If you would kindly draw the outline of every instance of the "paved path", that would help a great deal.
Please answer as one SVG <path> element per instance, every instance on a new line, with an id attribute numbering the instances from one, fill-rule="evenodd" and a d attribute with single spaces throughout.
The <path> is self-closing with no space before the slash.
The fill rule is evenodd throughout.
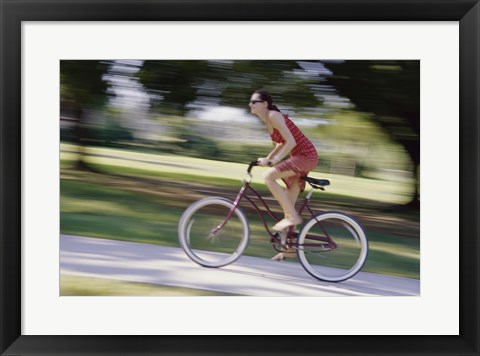
<path id="1" fill-rule="evenodd" d="M 253 296 L 418 296 L 420 292 L 420 281 L 413 279 L 401 278 L 361 272 L 351 279 L 340 283 L 330 283 L 318 281 L 309 275 L 298 262 L 281 261 L 281 262 L 260 258 L 244 256 L 231 265 L 220 268 L 204 268 L 190 261 L 183 251 L 179 248 L 85 237 L 62 235 L 60 241 L 60 263 L 61 273 L 77 275 L 191 288 Z"/>

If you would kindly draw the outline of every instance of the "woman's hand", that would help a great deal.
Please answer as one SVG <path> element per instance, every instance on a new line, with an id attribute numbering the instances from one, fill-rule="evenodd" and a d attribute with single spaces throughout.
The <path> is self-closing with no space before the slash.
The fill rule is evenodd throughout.
<path id="1" fill-rule="evenodd" d="M 267 158 L 258 158 L 257 163 L 258 161 L 259 166 L 271 166 L 271 161 Z"/>

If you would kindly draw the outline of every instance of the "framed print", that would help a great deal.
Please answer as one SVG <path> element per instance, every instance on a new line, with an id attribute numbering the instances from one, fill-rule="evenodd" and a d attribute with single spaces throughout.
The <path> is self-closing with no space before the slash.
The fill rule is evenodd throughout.
<path id="1" fill-rule="evenodd" d="M 415 354 L 480 355 L 478 322 L 479 270 L 478 266 L 479 4 L 474 0 L 411 2 L 390 0 L 380 2 L 272 1 L 128 1 L 23 2 L 2 0 L 1 59 L 1 287 L 2 295 L 0 345 L 1 355 L 40 354 L 301 354 Z M 255 90 L 267 84 L 275 103 L 288 115 L 284 122 L 292 133 L 298 126 L 314 142 L 320 157 L 318 171 L 330 174 L 324 179 L 306 179 L 305 185 L 328 190 L 319 194 L 335 212 L 313 215 L 298 232 L 269 233 L 268 223 L 255 225 L 249 211 L 235 210 L 242 196 L 237 172 L 247 170 L 242 160 L 266 166 L 254 171 L 281 164 L 283 141 L 263 160 L 265 132 L 262 107 L 275 111 L 269 92 Z M 228 261 L 210 262 L 210 256 L 223 256 L 230 245 L 203 256 L 198 251 L 212 248 L 216 232 L 226 226 L 246 237 Z M 210 230 L 208 244 L 193 248 L 195 234 L 213 214 L 227 207 L 227 219 Z M 254 236 L 268 237 L 282 259 L 293 248 L 299 263 L 270 261 Z M 318 236 L 311 231 L 326 218 L 342 221 L 329 231 L 324 223 Z M 250 237 L 248 263 L 225 267 L 242 254 Z M 344 235 L 352 238 L 345 255 L 335 253 Z M 224 283 L 234 289 L 219 289 L 216 271 L 227 271 Z M 200 275 L 217 287 L 205 288 L 191 282 Z M 360 257 L 346 273 L 341 270 L 357 250 Z M 87 96 L 90 102 L 108 101 L 108 105 L 80 106 Z M 372 278 L 390 274 L 381 289 Z M 414 206 L 414 210 L 398 210 L 398 201 Z M 235 289 L 239 275 L 247 281 L 243 289 Z M 316 268 L 334 255 L 334 262 L 325 269 Z M 313 255 L 329 253 L 312 263 L 307 249 Z M 102 275 L 93 274 L 93 263 L 102 267 Z M 199 215 L 208 202 L 219 205 Z M 267 259 L 268 271 L 254 264 Z M 151 288 L 161 277 L 163 289 Z M 274 142 L 275 129 L 265 123 Z M 124 239 L 134 231 L 137 240 Z M 223 198 L 200 200 L 214 194 Z M 180 86 L 182 95 L 170 95 Z M 291 181 L 284 180 L 289 195 Z"/>

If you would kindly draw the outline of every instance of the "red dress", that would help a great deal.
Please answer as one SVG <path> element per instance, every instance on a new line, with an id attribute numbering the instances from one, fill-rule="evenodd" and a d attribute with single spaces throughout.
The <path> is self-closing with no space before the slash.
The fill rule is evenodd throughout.
<path id="1" fill-rule="evenodd" d="M 295 140 L 296 145 L 290 153 L 290 158 L 276 165 L 275 168 L 281 172 L 291 170 L 297 174 L 287 178 L 282 178 L 288 189 L 289 189 L 294 181 L 298 179 L 300 186 L 300 191 L 303 192 L 305 188 L 305 182 L 303 179 L 299 179 L 300 177 L 307 176 L 310 171 L 316 168 L 318 161 L 318 157 L 316 149 L 312 143 L 298 128 L 286 115 L 283 115 L 287 126 Z M 275 129 L 271 134 L 272 141 L 276 143 L 284 143 L 286 142 L 277 129 Z"/>

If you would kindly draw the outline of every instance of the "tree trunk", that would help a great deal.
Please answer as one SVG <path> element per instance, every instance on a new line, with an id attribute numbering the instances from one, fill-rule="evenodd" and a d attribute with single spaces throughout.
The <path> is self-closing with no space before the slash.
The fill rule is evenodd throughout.
<path id="1" fill-rule="evenodd" d="M 410 201 L 405 205 L 416 209 L 420 207 L 420 159 L 419 144 L 418 142 L 414 143 L 410 142 L 401 142 L 405 148 L 411 159 L 413 165 L 413 169 L 412 173 L 414 178 L 414 192 Z"/>
<path id="2" fill-rule="evenodd" d="M 75 139 L 77 146 L 77 160 L 74 165 L 74 169 L 79 170 L 85 171 L 96 172 L 97 170 L 90 166 L 85 160 L 85 154 L 86 146 L 85 142 L 86 140 L 86 136 L 84 118 L 84 111 L 78 104 L 75 111 L 75 115 L 77 119 L 76 124 L 74 131 L 75 131 Z"/>
<path id="3" fill-rule="evenodd" d="M 415 178 L 415 189 L 411 201 L 406 205 L 413 208 L 420 208 L 420 165 L 414 163 L 413 174 Z"/>

